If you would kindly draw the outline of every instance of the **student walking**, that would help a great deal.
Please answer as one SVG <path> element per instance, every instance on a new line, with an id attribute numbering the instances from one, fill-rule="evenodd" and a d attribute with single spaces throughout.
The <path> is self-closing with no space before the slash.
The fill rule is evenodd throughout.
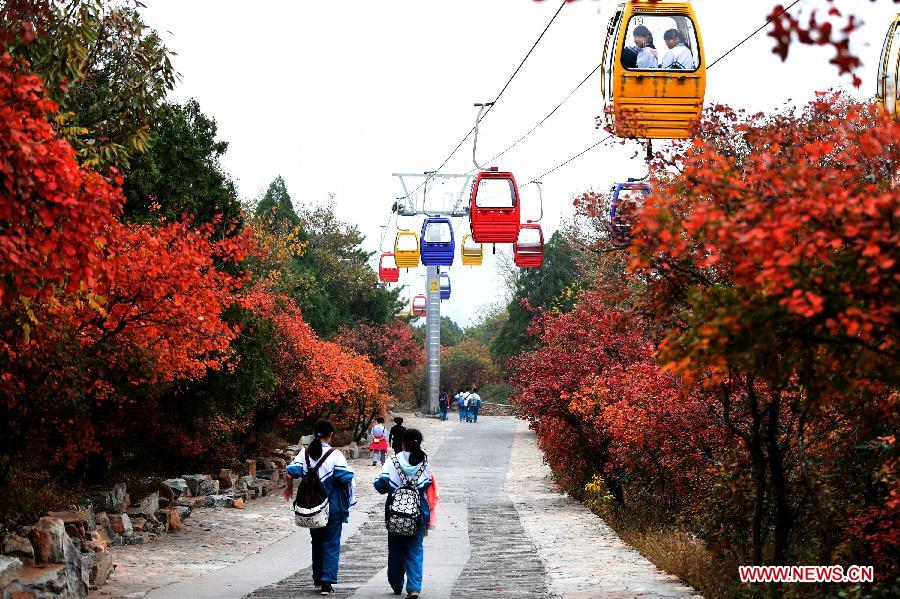
<path id="1" fill-rule="evenodd" d="M 393 420 L 395 424 L 391 429 L 389 435 L 389 442 L 391 447 L 394 451 L 395 455 L 402 452 L 402 446 L 403 436 L 406 430 L 406 429 L 403 425 L 403 417 L 395 417 Z"/>
<path id="2" fill-rule="evenodd" d="M 473 422 L 477 422 L 478 415 L 479 411 L 483 404 L 483 402 L 480 396 L 477 392 L 477 388 L 473 387 L 471 392 L 468 397 L 468 421 Z"/>
<path id="3" fill-rule="evenodd" d="M 383 417 L 378 417 L 371 431 L 372 440 L 370 444 L 370 449 L 372 456 L 372 466 L 376 466 L 380 456 L 381 466 L 385 464 L 388 447 L 387 432 L 384 423 L 385 421 Z"/>
<path id="4" fill-rule="evenodd" d="M 439 416 L 440 420 L 445 421 L 447 420 L 447 415 L 449 404 L 449 397 L 446 389 L 442 389 L 442 390 L 439 396 Z"/>
<path id="5" fill-rule="evenodd" d="M 455 397 L 458 409 L 459 415 L 459 420 L 462 421 L 466 420 L 467 415 L 466 392 L 461 388 L 458 393 Z"/>
<path id="6" fill-rule="evenodd" d="M 342 525 L 348 521 L 350 507 L 355 504 L 354 474 L 348 467 L 345 456 L 338 450 L 329 446 L 334 432 L 334 427 L 330 421 L 322 419 L 314 424 L 314 439 L 307 448 L 301 450 L 291 464 L 287 466 L 287 486 L 282 496 L 289 501 L 292 496 L 294 478 L 303 480 L 307 476 L 318 476 L 328 503 L 328 517 L 326 526 L 310 529 L 312 552 L 312 570 L 314 586 L 320 587 L 322 596 L 334 593 L 333 585 L 337 583 Z"/>
<path id="7" fill-rule="evenodd" d="M 374 484 L 375 488 L 379 493 L 388 495 L 385 506 L 386 525 L 388 530 L 388 581 L 395 595 L 401 595 L 405 578 L 406 583 L 407 599 L 417 599 L 422 589 L 424 550 L 423 543 L 433 507 L 428 500 L 428 491 L 434 481 L 426 454 L 422 449 L 423 435 L 416 429 L 409 429 L 404 433 L 403 442 L 404 451 L 393 457 L 382 469 Z"/>

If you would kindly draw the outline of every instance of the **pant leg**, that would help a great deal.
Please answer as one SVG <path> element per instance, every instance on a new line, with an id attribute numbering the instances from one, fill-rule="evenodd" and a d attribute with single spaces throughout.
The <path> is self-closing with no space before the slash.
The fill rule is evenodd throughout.
<path id="1" fill-rule="evenodd" d="M 380 462 L 382 466 L 386 463 L 387 451 L 388 450 L 380 450 Z"/>
<path id="2" fill-rule="evenodd" d="M 405 566 L 404 567 L 406 538 L 388 532 L 388 563 L 387 574 L 389 584 L 394 592 L 399 594 L 403 589 Z"/>
<path id="3" fill-rule="evenodd" d="M 406 586 L 407 592 L 420 592 L 422 589 L 422 585 L 424 554 L 424 537 L 427 526 L 422 526 L 415 536 L 407 539 L 404 565 L 407 579 Z"/>
<path id="4" fill-rule="evenodd" d="M 314 582 L 318 583 L 322 581 L 323 559 L 323 547 L 324 529 L 310 529 L 312 552 L 312 574 Z"/>
<path id="5" fill-rule="evenodd" d="M 467 412 L 466 408 L 464 406 L 460 406 L 462 407 L 459 407 L 459 420 L 461 421 L 465 420 L 465 419 Z"/>
<path id="6" fill-rule="evenodd" d="M 476 422 L 478 417 L 479 409 L 476 407 L 473 411 L 473 421 Z"/>
<path id="7" fill-rule="evenodd" d="M 334 583 L 338 582 L 338 576 L 340 552 L 340 541 L 343 523 L 340 518 L 333 514 L 329 518 L 328 524 L 323 529 L 315 529 L 322 531 L 322 555 L 321 576 L 320 581 Z"/>

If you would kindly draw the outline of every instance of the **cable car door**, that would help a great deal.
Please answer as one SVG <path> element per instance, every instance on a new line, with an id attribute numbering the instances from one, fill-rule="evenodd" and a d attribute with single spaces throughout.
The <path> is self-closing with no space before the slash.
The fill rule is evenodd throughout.
<path id="1" fill-rule="evenodd" d="M 611 109 L 613 104 L 613 90 L 616 50 L 616 44 L 619 37 L 619 29 L 621 25 L 624 5 L 619 5 L 614 15 L 609 21 L 607 29 L 607 34 L 602 57 L 601 86 L 601 92 L 603 97 L 605 109 Z"/>
<path id="2" fill-rule="evenodd" d="M 878 100 L 889 114 L 896 119 L 898 115 L 897 111 L 898 91 L 898 77 L 900 77 L 900 14 L 898 14 L 888 31 L 885 40 L 879 64 L 879 68 L 876 95 Z"/>

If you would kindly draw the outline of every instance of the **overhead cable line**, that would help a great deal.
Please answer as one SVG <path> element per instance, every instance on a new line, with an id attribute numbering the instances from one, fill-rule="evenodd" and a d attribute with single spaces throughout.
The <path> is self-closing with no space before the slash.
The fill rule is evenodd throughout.
<path id="1" fill-rule="evenodd" d="M 568 0 L 563 0 L 558 8 L 528 51 L 515 70 L 506 82 L 491 104 L 486 109 L 482 117 L 483 118 L 490 112 L 503 95 L 541 41 L 566 4 L 570 1 Z M 475 131 L 474 125 L 459 142 L 453 150 L 433 173 L 440 172 Z M 424 182 L 414 189 L 409 195 L 413 195 L 424 186 Z"/>
<path id="2" fill-rule="evenodd" d="M 711 69 L 719 62 L 725 58 L 772 23 L 779 16 L 787 13 L 802 0 L 796 0 L 778 13 L 773 15 L 761 26 L 720 56 L 707 66 L 707 71 Z M 523 187 L 539 181 L 546 176 L 565 166 L 590 151 L 594 149 L 613 137 L 612 134 L 593 144 L 582 151 L 528 182 Z"/>

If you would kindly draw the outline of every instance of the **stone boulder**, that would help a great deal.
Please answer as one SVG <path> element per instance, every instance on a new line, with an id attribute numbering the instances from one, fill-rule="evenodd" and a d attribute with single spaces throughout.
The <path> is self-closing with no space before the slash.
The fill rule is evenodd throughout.
<path id="1" fill-rule="evenodd" d="M 33 563 L 35 558 L 34 549 L 30 541 L 26 538 L 9 531 L 3 538 L 2 545 L 2 553 L 5 555 L 15 557 L 27 564 Z"/>
<path id="2" fill-rule="evenodd" d="M 159 502 L 160 496 L 158 492 L 153 492 L 153 493 L 136 502 L 124 511 L 131 516 L 141 515 L 146 517 L 152 515 L 160 509 Z"/>
<path id="3" fill-rule="evenodd" d="M 288 462 L 284 458 L 278 457 L 272 457 L 271 460 L 279 470 L 284 470 Z"/>
<path id="4" fill-rule="evenodd" d="M 76 547 L 71 538 L 67 537 L 64 542 L 64 550 L 68 587 L 71 593 L 78 597 L 86 597 L 89 589 L 89 569 L 85 568 L 82 557 L 82 552 Z"/>
<path id="5" fill-rule="evenodd" d="M 167 522 L 161 521 L 154 516 L 152 516 L 146 519 L 142 527 L 142 531 L 157 535 L 166 534 L 168 527 Z"/>
<path id="6" fill-rule="evenodd" d="M 23 563 L 18 558 L 4 555 L 0 555 L 0 589 L 3 589 L 21 576 L 23 569 Z"/>
<path id="7" fill-rule="evenodd" d="M 181 477 L 186 483 L 192 496 L 198 496 L 198 492 L 201 482 L 209 480 L 210 476 L 203 474 L 194 474 L 190 475 L 182 475 Z"/>
<path id="8" fill-rule="evenodd" d="M 194 509 L 199 507 L 203 507 L 204 497 L 182 497 L 174 502 L 174 505 L 171 507 L 186 507 L 190 509 Z"/>
<path id="9" fill-rule="evenodd" d="M 44 516 L 40 519 L 31 532 L 31 542 L 34 549 L 35 559 L 41 563 L 65 563 L 65 541 L 71 542 L 66 533 L 65 526 L 62 519 Z"/>
<path id="10" fill-rule="evenodd" d="M 274 482 L 278 482 L 280 479 L 280 470 L 273 468 L 269 469 L 262 469 L 257 471 L 256 478 L 261 479 L 268 480 Z"/>
<path id="11" fill-rule="evenodd" d="M 351 442 L 346 449 L 347 453 L 347 457 L 349 457 L 352 459 L 358 459 L 360 456 L 360 450 L 358 444 L 355 442 Z"/>
<path id="12" fill-rule="evenodd" d="M 128 514 L 113 514 L 108 516 L 112 529 L 112 531 L 119 535 L 125 535 L 125 534 L 133 531 L 133 525 Z"/>
<path id="13" fill-rule="evenodd" d="M 159 511 L 155 514 L 157 520 L 165 524 L 165 528 L 167 532 L 177 531 L 181 529 L 181 519 L 179 511 L 174 508 L 166 508 Z"/>
<path id="14" fill-rule="evenodd" d="M 255 459 L 249 459 L 244 461 L 244 474 L 255 477 L 257 468 L 257 464 Z"/>
<path id="15" fill-rule="evenodd" d="M 218 480 L 220 484 L 220 489 L 227 489 L 232 488 L 239 478 L 238 475 L 229 469 L 221 469 L 219 473 Z"/>
<path id="16" fill-rule="evenodd" d="M 201 482 L 198 486 L 197 496 L 202 496 L 218 494 L 220 489 L 220 484 L 218 480 L 207 480 Z"/>
<path id="17" fill-rule="evenodd" d="M 211 494 L 204 497 L 204 507 L 233 507 L 234 501 L 234 497 L 230 495 Z"/>
<path id="18" fill-rule="evenodd" d="M 127 497 L 126 485 L 122 482 L 109 487 L 89 487 L 87 491 L 87 496 L 91 501 L 95 511 L 114 512 L 122 511 L 126 507 Z"/>
<path id="19" fill-rule="evenodd" d="M 110 552 L 100 552 L 95 553 L 85 554 L 82 558 L 84 567 L 88 573 L 88 578 L 89 588 L 93 590 L 105 585 L 114 568 Z"/>
<path id="20" fill-rule="evenodd" d="M 189 487 L 185 479 L 183 478 L 176 478 L 163 481 L 162 484 L 169 488 L 173 496 L 170 501 L 180 498 L 188 493 Z M 163 496 L 162 492 L 160 496 Z"/>
<path id="21" fill-rule="evenodd" d="M 182 522 L 189 517 L 193 509 L 189 506 L 177 505 L 172 508 L 167 508 L 174 510 L 178 513 L 179 519 L 179 528 L 180 526 L 180 522 Z"/>

